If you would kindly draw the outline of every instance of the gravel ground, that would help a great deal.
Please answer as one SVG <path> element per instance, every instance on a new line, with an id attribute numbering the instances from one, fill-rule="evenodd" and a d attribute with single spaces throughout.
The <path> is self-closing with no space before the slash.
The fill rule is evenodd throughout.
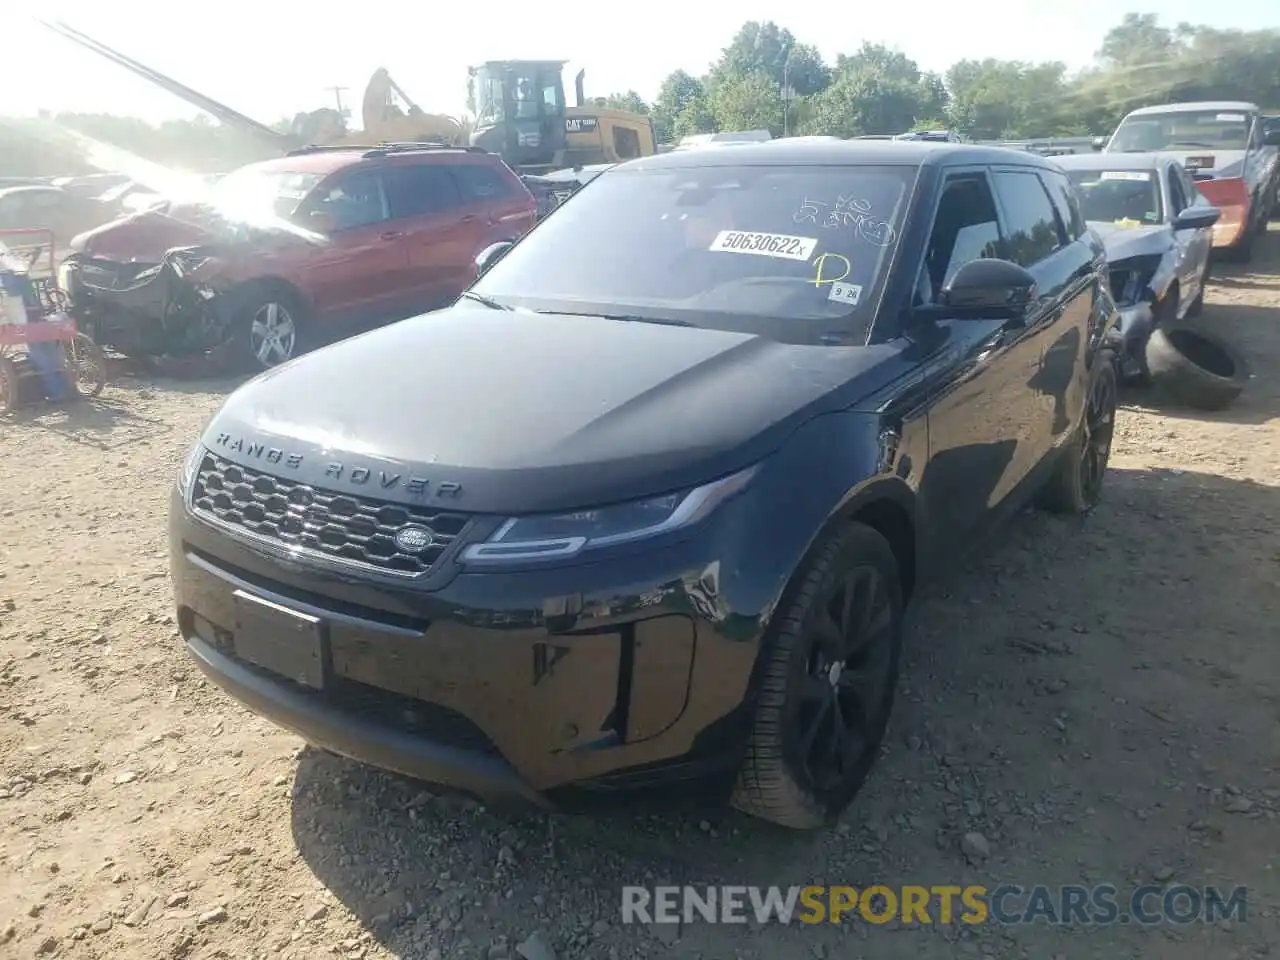
<path id="1" fill-rule="evenodd" d="M 1280 659 L 1277 596 L 1280 579 L 1280 233 L 1274 229 L 1250 268 L 1221 268 L 1202 321 L 1238 337 L 1258 374 L 1238 404 L 1220 415 L 1195 415 L 1138 395 L 1124 408 L 1104 505 L 1082 523 L 1027 512 L 963 568 L 920 598 L 911 620 L 903 691 L 882 762 L 843 824 L 819 835 L 787 834 L 722 810 L 629 809 L 571 818 L 495 811 L 305 748 L 299 740 L 246 713 L 202 680 L 181 651 L 171 616 L 164 528 L 167 490 L 184 450 L 229 385 L 120 377 L 99 400 L 70 410 L 28 410 L 0 426 L 0 956 L 102 958 L 258 957 L 569 958 L 871 958 L 1248 958 L 1280 950 Z M 648 927 L 619 924 L 620 886 L 666 882 L 779 884 L 1112 883 L 1122 888 L 1149 881 L 1250 886 L 1247 920 L 1185 927 L 1022 927 L 886 924 Z"/>

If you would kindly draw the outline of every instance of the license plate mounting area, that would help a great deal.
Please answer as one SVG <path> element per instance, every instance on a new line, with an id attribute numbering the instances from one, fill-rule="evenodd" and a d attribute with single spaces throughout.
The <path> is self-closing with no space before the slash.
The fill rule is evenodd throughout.
<path id="1" fill-rule="evenodd" d="M 313 689 L 323 689 L 327 681 L 328 667 L 326 624 L 320 617 L 290 608 L 242 590 L 236 590 L 233 596 L 234 620 L 233 645 L 237 656 L 250 663 Z"/>

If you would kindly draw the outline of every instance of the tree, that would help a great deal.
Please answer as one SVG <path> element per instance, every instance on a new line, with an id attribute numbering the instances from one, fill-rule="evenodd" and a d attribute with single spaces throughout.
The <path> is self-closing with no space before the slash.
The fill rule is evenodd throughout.
<path id="1" fill-rule="evenodd" d="M 636 91 L 630 89 L 624 93 L 612 93 L 605 98 L 607 108 L 621 110 L 642 115 L 649 115 L 651 111 L 650 107 Z"/>
<path id="2" fill-rule="evenodd" d="M 1175 53 L 1180 46 L 1179 39 L 1173 32 L 1159 24 L 1157 15 L 1153 13 L 1142 14 L 1131 12 L 1125 14 L 1120 24 L 1112 28 L 1105 36 L 1098 54 L 1099 58 L 1112 65 L 1120 65 L 1146 62 L 1166 58 Z"/>
<path id="3" fill-rule="evenodd" d="M 813 99 L 813 106 L 803 128 L 808 132 L 849 137 L 861 134 L 895 134 L 904 132 L 926 121 L 939 121 L 945 112 L 946 91 L 937 75 L 922 73 L 915 62 L 901 53 L 880 45 L 865 43 L 855 54 L 838 56 L 832 83 Z"/>
<path id="4" fill-rule="evenodd" d="M 693 119 L 709 118 L 709 112 L 705 106 L 705 89 L 702 81 L 683 70 L 676 70 L 664 80 L 653 106 L 652 114 L 659 141 L 665 141 L 694 132 L 703 132 L 699 129 L 684 129 L 677 134 L 677 127 L 687 127 Z M 685 122 L 680 119 L 689 107 L 694 107 L 690 116 Z"/>
<path id="5" fill-rule="evenodd" d="M 782 105 L 779 87 L 767 73 L 755 72 L 745 76 L 726 78 L 717 83 L 711 93 L 709 106 L 717 128 L 721 130 L 742 130 L 769 129 L 775 136 L 781 133 L 782 119 Z"/>
<path id="6" fill-rule="evenodd" d="M 815 47 L 797 43 L 792 34 L 771 21 L 764 22 L 750 21 L 741 27 L 712 69 L 711 74 L 716 81 L 764 74 L 780 87 L 786 82 L 799 96 L 807 96 L 823 90 L 830 81 L 830 73 Z"/>

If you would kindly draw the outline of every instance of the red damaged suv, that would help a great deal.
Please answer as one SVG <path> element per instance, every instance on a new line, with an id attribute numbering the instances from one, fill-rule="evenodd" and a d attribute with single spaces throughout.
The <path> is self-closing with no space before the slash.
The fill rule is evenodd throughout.
<path id="1" fill-rule="evenodd" d="M 238 169 L 220 180 L 201 204 L 166 203 L 76 236 L 63 267 L 63 285 L 75 300 L 92 302 L 98 339 L 129 354 L 185 353 L 229 344 L 234 360 L 261 369 L 277 366 L 309 347 L 375 323 L 404 318 L 449 304 L 476 278 L 475 256 L 494 242 L 516 239 L 534 225 L 537 209 L 535 198 L 498 156 L 474 149 L 402 144 L 376 147 L 312 147 Z M 166 260 L 166 250 L 212 244 L 216 237 L 219 247 L 190 278 L 200 280 L 201 295 L 219 303 L 220 331 L 176 334 L 171 292 L 139 306 L 136 280 Z M 178 339 L 192 349 L 175 348 Z"/>

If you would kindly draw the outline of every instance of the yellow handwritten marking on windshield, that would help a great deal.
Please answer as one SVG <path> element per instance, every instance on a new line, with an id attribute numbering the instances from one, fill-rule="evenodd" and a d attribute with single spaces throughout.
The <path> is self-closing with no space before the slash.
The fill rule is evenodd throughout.
<path id="1" fill-rule="evenodd" d="M 1123 218 L 1115 221 L 1116 225 L 1122 228 L 1130 229 L 1139 227 L 1142 225 L 1141 221 L 1130 218 Z"/>
<path id="2" fill-rule="evenodd" d="M 815 275 L 814 284 L 816 288 L 826 284 L 833 284 L 844 280 L 851 272 L 851 263 L 848 258 L 840 254 L 827 252 L 818 256 L 815 261 Z M 843 272 L 836 276 L 828 277 L 824 276 L 828 259 L 843 262 Z"/>

